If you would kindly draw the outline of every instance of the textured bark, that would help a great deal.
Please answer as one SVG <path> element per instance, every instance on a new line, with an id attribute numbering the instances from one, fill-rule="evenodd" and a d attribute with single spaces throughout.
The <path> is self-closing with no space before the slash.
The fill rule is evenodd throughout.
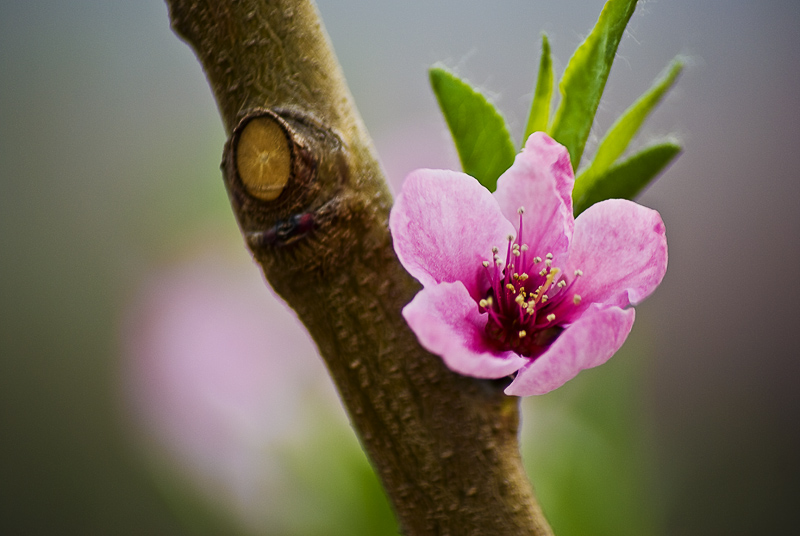
<path id="1" fill-rule="evenodd" d="M 387 227 L 391 199 L 369 137 L 357 113 L 313 3 L 307 0 L 167 0 L 174 30 L 196 51 L 213 90 L 229 137 L 223 156 L 224 180 L 244 238 L 273 288 L 295 309 L 319 348 L 361 441 L 381 479 L 405 534 L 442 534 L 541 535 L 552 534 L 536 502 L 522 466 L 518 445 L 519 400 L 502 394 L 505 381 L 476 380 L 451 373 L 438 358 L 421 349 L 399 312 L 420 287 L 397 262 Z M 289 178 L 258 174 L 258 166 L 270 162 L 287 173 Z M 263 156 L 252 157 L 254 144 L 266 143 Z M 267 141 L 252 133 L 263 132 Z"/>

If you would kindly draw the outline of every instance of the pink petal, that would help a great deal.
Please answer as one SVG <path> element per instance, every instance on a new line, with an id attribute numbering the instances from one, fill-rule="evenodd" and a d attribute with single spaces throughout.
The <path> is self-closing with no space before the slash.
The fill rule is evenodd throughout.
<path id="1" fill-rule="evenodd" d="M 391 212 L 389 223 L 397 255 L 406 270 L 426 287 L 442 282 L 462 281 L 474 300 L 480 299 L 483 289 L 478 286 L 479 275 L 485 270 L 482 265 L 484 260 L 492 261 L 491 246 L 507 247 L 507 236 L 515 234 L 513 226 L 504 218 L 491 194 L 473 178 L 465 174 L 451 171 L 422 169 L 409 174 Z"/>
<path id="2" fill-rule="evenodd" d="M 484 331 L 488 315 L 479 313 L 477 304 L 470 296 L 463 284 L 457 282 L 425 287 L 403 310 L 403 315 L 422 346 L 432 353 L 441 356 L 447 366 L 455 372 L 469 376 L 495 379 L 509 375 L 525 364 L 527 360 L 510 351 L 498 351 L 485 344 Z"/>
<path id="3" fill-rule="evenodd" d="M 622 346 L 632 327 L 635 315 L 634 309 L 624 310 L 618 307 L 606 307 L 593 303 L 577 321 L 565 329 L 545 353 L 520 370 L 514 380 L 505 390 L 507 395 L 523 396 L 544 394 L 557 388 L 576 376 L 581 370 L 594 367 L 604 363 Z"/>
<path id="4" fill-rule="evenodd" d="M 545 257 L 546 253 L 554 253 L 556 266 L 567 250 L 572 236 L 574 221 L 571 195 L 574 182 L 574 177 L 567 150 L 544 133 L 538 132 L 530 136 L 523 151 L 517 156 L 513 165 L 498 180 L 498 186 L 495 196 L 504 215 L 518 228 L 519 222 L 518 208 L 524 207 L 522 241 L 530 247 L 532 255 Z"/>
<path id="5" fill-rule="evenodd" d="M 626 200 L 613 199 L 597 203 L 582 213 L 576 221 L 575 231 L 570 249 L 567 277 L 572 277 L 577 268 L 584 274 L 578 278 L 571 291 L 581 296 L 582 304 L 579 309 L 583 309 L 593 302 L 615 305 L 622 307 L 640 302 L 656 288 L 663 278 L 667 267 L 667 247 L 664 225 L 658 212 Z"/>

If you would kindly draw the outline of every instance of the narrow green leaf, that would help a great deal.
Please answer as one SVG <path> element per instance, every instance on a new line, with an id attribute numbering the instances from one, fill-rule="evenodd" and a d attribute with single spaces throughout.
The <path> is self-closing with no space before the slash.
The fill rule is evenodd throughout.
<path id="1" fill-rule="evenodd" d="M 454 140 L 464 172 L 474 177 L 483 185 L 491 191 L 495 190 L 498 177 L 513 164 L 516 151 L 504 119 L 484 95 L 454 74 L 440 67 L 434 66 L 429 71 L 431 84 Z"/>
<path id="2" fill-rule="evenodd" d="M 595 26 L 587 38 L 577 49 L 570 60 L 559 84 L 559 90 L 562 97 L 550 131 L 552 137 L 567 147 L 570 154 L 573 169 L 577 169 L 617 50 L 623 32 L 636 7 L 636 0 L 608 0 Z"/>
<path id="3" fill-rule="evenodd" d="M 575 216 L 595 203 L 612 198 L 632 199 L 654 179 L 671 161 L 680 152 L 681 148 L 676 142 L 670 141 L 649 147 L 628 159 L 610 168 L 596 179 L 588 189 L 579 189 L 577 182 L 573 195 Z"/>
<path id="4" fill-rule="evenodd" d="M 599 145 L 592 162 L 576 179 L 576 183 L 588 182 L 583 188 L 590 188 L 592 180 L 606 172 L 623 153 L 648 115 L 661 100 L 666 91 L 672 86 L 683 68 L 683 62 L 676 58 L 648 91 L 644 94 L 615 122 Z"/>
<path id="5" fill-rule="evenodd" d="M 542 49 L 537 82 L 529 116 L 522 142 L 523 147 L 528 137 L 534 132 L 539 131 L 546 131 L 549 121 L 552 95 L 553 91 L 554 79 L 553 67 L 549 42 L 547 36 L 542 34 Z"/>

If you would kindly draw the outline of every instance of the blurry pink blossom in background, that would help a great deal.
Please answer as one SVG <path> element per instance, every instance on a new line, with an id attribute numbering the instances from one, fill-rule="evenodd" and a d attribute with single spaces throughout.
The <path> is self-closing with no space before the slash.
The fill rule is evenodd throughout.
<path id="1" fill-rule="evenodd" d="M 155 274 L 146 281 L 123 327 L 124 362 L 123 383 L 132 412 L 156 447 L 193 478 L 210 498 L 222 501 L 249 525 L 264 526 L 265 506 L 279 501 L 281 470 L 274 450 L 307 432 L 309 405 L 320 404 L 338 408 L 339 404 L 316 351 L 304 329 L 284 304 L 267 289 L 255 264 L 246 262 L 244 253 L 213 250 Z"/>

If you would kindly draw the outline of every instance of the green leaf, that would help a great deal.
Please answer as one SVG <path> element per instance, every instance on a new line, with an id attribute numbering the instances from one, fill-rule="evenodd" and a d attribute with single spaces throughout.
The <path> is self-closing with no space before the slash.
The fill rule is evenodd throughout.
<path id="1" fill-rule="evenodd" d="M 669 141 L 646 148 L 634 156 L 612 167 L 594 181 L 588 189 L 577 189 L 573 191 L 575 217 L 593 204 L 603 200 L 614 198 L 632 199 L 662 171 L 680 151 L 681 147 L 675 142 Z"/>
<path id="2" fill-rule="evenodd" d="M 540 131 L 546 131 L 549 122 L 551 103 L 554 81 L 554 75 L 549 42 L 547 36 L 542 34 L 542 49 L 537 82 L 529 116 L 522 142 L 523 147 L 528 138 L 533 132 Z"/>
<path id="3" fill-rule="evenodd" d="M 661 100 L 666 91 L 672 86 L 683 68 L 683 62 L 676 58 L 648 91 L 639 98 L 612 126 L 600 144 L 591 164 L 576 177 L 576 188 L 589 189 L 596 178 L 606 172 L 623 153 L 634 136 L 648 115 Z"/>
<path id="4" fill-rule="evenodd" d="M 513 164 L 516 151 L 504 119 L 484 95 L 454 74 L 440 67 L 434 66 L 429 71 L 431 84 L 454 140 L 464 172 L 474 177 L 483 185 L 491 191 L 495 190 L 498 177 Z"/>
<path id="5" fill-rule="evenodd" d="M 565 146 L 569 151 L 573 169 L 577 169 L 619 44 L 625 28 L 636 7 L 636 0 L 608 0 L 595 26 L 587 38 L 577 49 L 570 60 L 558 87 L 562 97 L 550 131 L 551 136 Z"/>

